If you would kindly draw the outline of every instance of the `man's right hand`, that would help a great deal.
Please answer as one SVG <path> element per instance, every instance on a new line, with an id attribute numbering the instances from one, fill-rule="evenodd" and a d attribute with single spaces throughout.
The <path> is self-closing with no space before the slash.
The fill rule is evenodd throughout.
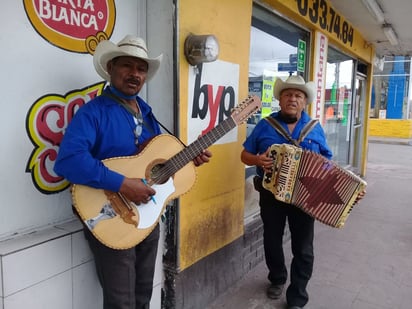
<path id="1" fill-rule="evenodd" d="M 138 178 L 128 178 L 126 176 L 120 188 L 119 192 L 123 195 L 128 199 L 138 205 L 142 203 L 146 203 L 150 201 L 151 196 L 155 195 L 156 191 L 149 186 L 144 183 L 142 179 Z"/>
<path id="2" fill-rule="evenodd" d="M 261 168 L 266 171 L 270 171 L 273 167 L 273 160 L 270 156 L 270 147 L 268 147 L 265 153 L 259 154 L 257 156 L 257 160 L 258 164 L 255 165 L 262 167 Z"/>

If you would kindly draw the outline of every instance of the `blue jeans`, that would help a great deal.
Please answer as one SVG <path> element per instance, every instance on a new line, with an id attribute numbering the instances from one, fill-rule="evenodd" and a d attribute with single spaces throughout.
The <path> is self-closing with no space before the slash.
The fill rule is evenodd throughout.
<path id="1" fill-rule="evenodd" d="M 268 279 L 273 284 L 286 284 L 288 272 L 285 264 L 285 260 L 283 248 L 283 237 L 287 218 L 291 237 L 291 246 L 293 256 L 290 269 L 290 284 L 287 289 L 286 294 L 287 303 L 291 306 L 293 305 L 303 307 L 308 301 L 309 297 L 306 289 L 308 282 L 312 275 L 314 258 L 313 248 L 314 228 L 314 219 L 296 207 L 276 200 L 271 192 L 263 189 L 260 193 L 260 214 L 263 222 L 264 232 L 264 247 L 266 264 L 269 270 Z"/>
<path id="2" fill-rule="evenodd" d="M 153 283 L 159 236 L 159 224 L 142 242 L 132 248 L 124 250 L 117 250 L 107 247 L 98 241 L 87 228 L 84 229 L 85 235 L 94 256 L 96 269 L 99 280 L 103 290 L 104 304 L 102 309 L 149 309 L 150 301 L 152 295 Z"/>

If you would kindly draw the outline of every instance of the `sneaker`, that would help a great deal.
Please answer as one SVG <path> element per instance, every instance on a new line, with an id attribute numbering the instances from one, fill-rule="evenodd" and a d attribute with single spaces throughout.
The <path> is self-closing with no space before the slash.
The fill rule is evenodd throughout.
<path id="1" fill-rule="evenodd" d="M 267 289 L 267 297 L 273 299 L 279 299 L 283 291 L 284 287 L 284 285 L 279 285 L 271 284 Z"/>

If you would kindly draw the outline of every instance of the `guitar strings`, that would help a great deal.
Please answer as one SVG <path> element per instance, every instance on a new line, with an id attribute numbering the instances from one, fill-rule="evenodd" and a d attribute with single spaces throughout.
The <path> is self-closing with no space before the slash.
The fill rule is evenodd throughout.
<path id="1" fill-rule="evenodd" d="M 188 146 L 168 160 L 165 165 L 160 171 L 167 174 L 165 178 L 168 178 L 176 172 L 180 168 L 187 164 L 191 160 L 192 160 L 198 155 L 205 149 L 231 130 L 237 125 L 232 112 L 232 116 L 228 117 L 224 120 L 216 127 L 212 129 L 190 145 Z M 255 101 L 260 103 L 260 100 L 256 97 L 249 96 L 237 107 L 243 106 L 242 109 L 249 104 L 247 102 L 251 103 L 251 102 Z M 257 104 L 252 111 L 256 111 L 260 108 Z M 248 118 L 245 114 L 242 121 Z M 194 151 L 191 152 L 190 146 L 194 148 Z M 249 116 L 251 113 L 249 110 Z M 206 143 L 201 143 L 204 141 Z"/>
<path id="2" fill-rule="evenodd" d="M 214 128 L 205 134 L 199 137 L 198 139 L 168 160 L 165 165 L 161 170 L 161 174 L 162 180 L 166 180 L 171 176 L 178 170 L 184 166 L 198 155 L 205 149 L 216 141 L 225 134 L 235 127 L 236 123 L 233 118 L 229 117 L 221 122 L 219 126 Z"/>

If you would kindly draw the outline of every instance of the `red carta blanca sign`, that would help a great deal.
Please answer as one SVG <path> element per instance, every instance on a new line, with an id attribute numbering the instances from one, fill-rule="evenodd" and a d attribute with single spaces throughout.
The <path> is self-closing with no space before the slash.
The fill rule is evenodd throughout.
<path id="1" fill-rule="evenodd" d="M 95 45 L 101 40 L 109 38 L 113 31 L 115 19 L 115 9 L 114 0 L 24 0 L 24 4 L 27 15 L 34 28 L 47 40 L 59 47 L 67 50 L 84 53 L 84 52 L 93 53 Z"/>

